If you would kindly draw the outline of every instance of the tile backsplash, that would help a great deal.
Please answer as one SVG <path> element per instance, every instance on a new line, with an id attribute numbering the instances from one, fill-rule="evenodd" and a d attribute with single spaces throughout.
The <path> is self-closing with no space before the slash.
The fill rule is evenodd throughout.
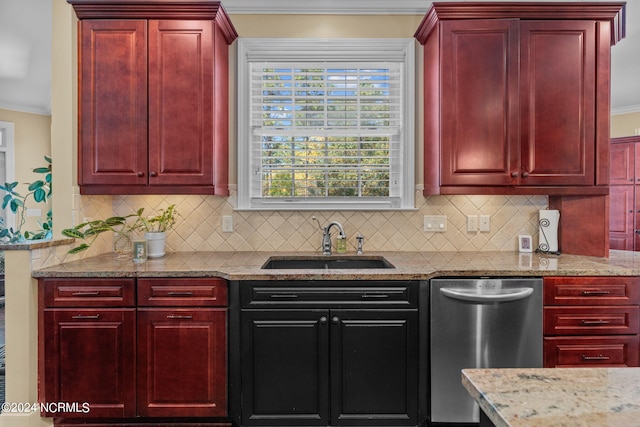
<path id="1" fill-rule="evenodd" d="M 177 226 L 168 235 L 167 241 L 168 249 L 174 251 L 198 250 L 203 251 L 315 251 L 320 249 L 321 233 L 317 222 L 311 218 L 315 216 L 323 226 L 332 221 L 339 221 L 343 226 L 348 238 L 348 251 L 355 251 L 357 233 L 365 236 L 364 251 L 474 251 L 478 250 L 507 251 L 517 250 L 517 236 L 521 234 L 533 235 L 533 242 L 537 242 L 538 224 L 538 210 L 548 207 L 548 198 L 544 196 L 438 196 L 424 197 L 419 192 L 416 196 L 416 211 L 360 211 L 318 212 L 282 211 L 258 212 L 234 211 L 235 197 L 191 196 L 113 196 L 113 213 L 119 215 L 126 215 L 144 206 L 146 212 L 151 212 L 175 202 L 180 216 Z M 467 232 L 467 215 L 491 215 L 491 228 L 489 232 Z M 434 233 L 424 231 L 424 215 L 447 215 L 447 231 Z M 222 216 L 232 216 L 233 232 L 222 232 Z"/>
<path id="2" fill-rule="evenodd" d="M 348 252 L 354 253 L 358 233 L 365 236 L 364 251 L 517 251 L 517 235 L 531 235 L 536 246 L 538 239 L 538 210 L 548 208 L 548 196 L 437 196 L 423 197 L 421 192 L 416 192 L 416 211 L 383 211 L 297 212 L 290 211 L 258 212 L 234 211 L 235 197 L 195 196 L 82 196 L 80 210 L 74 213 L 80 222 L 92 219 L 102 219 L 115 215 L 127 215 L 142 207 L 149 213 L 175 203 L 180 216 L 177 226 L 167 235 L 167 250 L 172 251 L 320 251 L 321 232 L 314 216 L 325 226 L 331 221 L 341 221 L 348 238 Z M 33 268 L 40 268 L 112 251 L 112 235 L 107 233 L 98 238 L 88 251 L 75 255 L 67 255 L 68 246 L 57 246 L 50 249 L 34 251 Z M 467 215 L 491 215 L 490 232 L 467 232 Z M 424 215 L 445 215 L 447 219 L 447 232 L 424 232 Z M 222 216 L 232 216 L 233 232 L 222 232 Z"/>

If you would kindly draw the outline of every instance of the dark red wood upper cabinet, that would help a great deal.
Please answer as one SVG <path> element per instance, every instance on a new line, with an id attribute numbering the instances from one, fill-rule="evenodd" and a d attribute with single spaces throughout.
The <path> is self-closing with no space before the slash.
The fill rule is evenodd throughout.
<path id="1" fill-rule="evenodd" d="M 424 119 L 425 131 L 424 168 L 424 194 L 519 194 L 590 195 L 607 194 L 609 179 L 609 109 L 610 47 L 623 36 L 622 3 L 598 4 L 522 4 L 505 2 L 483 3 L 434 3 L 415 34 L 424 47 Z"/>
<path id="2" fill-rule="evenodd" d="M 147 22 L 143 20 L 106 21 L 102 20 L 84 20 L 79 22 L 80 99 L 79 136 L 79 166 L 81 173 L 79 180 L 82 185 L 118 184 L 123 185 L 146 185 L 147 178 Z"/>
<path id="3" fill-rule="evenodd" d="M 476 185 L 481 182 L 485 185 L 514 185 L 517 181 L 510 173 L 519 169 L 518 113 L 518 20 L 463 20 L 442 22 L 441 95 L 442 99 L 441 170 L 441 186 Z"/>
<path id="4" fill-rule="evenodd" d="M 79 18 L 79 182 L 82 194 L 205 194 L 228 195 L 228 47 L 238 36 L 219 1 L 201 1 L 197 5 L 172 2 L 131 1 L 120 4 L 98 0 L 69 0 Z"/>
<path id="5" fill-rule="evenodd" d="M 596 54 L 596 23 L 592 21 L 522 21 L 520 25 L 520 109 L 521 167 L 519 185 L 595 186 L 595 154 Z"/>

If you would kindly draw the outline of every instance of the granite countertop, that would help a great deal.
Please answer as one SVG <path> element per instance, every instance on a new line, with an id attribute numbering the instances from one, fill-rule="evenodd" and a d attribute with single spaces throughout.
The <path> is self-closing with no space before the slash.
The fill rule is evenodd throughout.
<path id="1" fill-rule="evenodd" d="M 462 371 L 462 383 L 496 427 L 559 427 L 563 426 L 580 427 L 635 427 L 640 425 L 640 368 L 551 368 L 521 369 L 466 369 Z"/>
<path id="2" fill-rule="evenodd" d="M 269 257 L 324 257 L 316 252 L 303 253 L 265 252 L 248 252 L 174 252 L 157 259 L 150 259 L 143 263 L 134 263 L 131 259 L 119 260 L 111 253 L 33 271 L 33 277 L 219 277 L 231 280 L 424 280 L 439 276 L 550 276 L 591 275 L 599 276 L 614 275 L 625 276 L 640 275 L 640 252 L 612 251 L 609 258 L 602 258 L 571 255 L 552 255 L 497 251 L 490 252 L 372 252 L 358 257 L 384 257 L 396 267 L 392 269 L 268 270 L 260 269 Z"/>

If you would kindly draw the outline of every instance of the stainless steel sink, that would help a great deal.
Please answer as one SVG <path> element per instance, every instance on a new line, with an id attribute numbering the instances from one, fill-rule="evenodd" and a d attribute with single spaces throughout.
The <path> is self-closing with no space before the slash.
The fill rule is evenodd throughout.
<path id="1" fill-rule="evenodd" d="M 308 269 L 386 269 L 395 268 L 392 264 L 383 257 L 344 256 L 340 257 L 331 256 L 313 257 L 283 257 L 275 256 L 269 258 L 261 268 L 264 269 L 299 269 L 303 270 Z"/>

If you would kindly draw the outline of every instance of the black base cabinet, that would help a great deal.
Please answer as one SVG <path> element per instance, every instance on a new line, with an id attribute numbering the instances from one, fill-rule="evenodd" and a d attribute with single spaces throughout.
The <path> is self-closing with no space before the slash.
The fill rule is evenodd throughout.
<path id="1" fill-rule="evenodd" d="M 238 380 L 241 388 L 234 394 L 240 398 L 237 424 L 248 426 L 418 426 L 418 287 L 416 282 L 318 282 L 305 282 L 243 282 L 240 286 L 241 311 L 238 319 L 240 323 Z"/>

